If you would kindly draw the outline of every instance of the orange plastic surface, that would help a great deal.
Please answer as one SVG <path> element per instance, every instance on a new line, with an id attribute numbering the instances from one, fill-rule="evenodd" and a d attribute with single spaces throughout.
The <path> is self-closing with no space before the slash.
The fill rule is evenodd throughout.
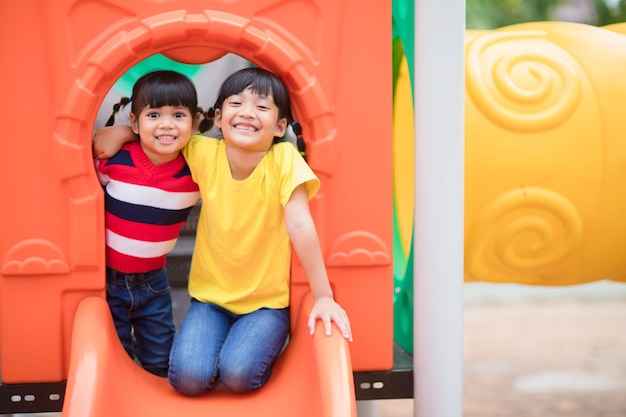
<path id="1" fill-rule="evenodd" d="M 354 398 L 353 378 L 348 344 L 336 327 L 330 337 L 325 336 L 320 322 L 314 336 L 309 335 L 306 324 L 312 300 L 307 298 L 299 316 L 289 344 L 274 366 L 273 373 L 267 384 L 258 391 L 248 394 L 236 394 L 226 391 L 214 391 L 198 397 L 186 397 L 179 394 L 169 385 L 166 378 L 159 378 L 145 371 L 132 361 L 119 342 L 106 301 L 99 297 L 88 297 L 81 302 L 77 312 L 72 340 L 72 351 L 66 396 L 62 416 L 67 417 L 118 417 L 147 416 L 156 417 L 187 416 L 278 417 L 282 416 L 317 417 L 356 417 L 356 404 Z"/>
<path id="2" fill-rule="evenodd" d="M 157 52 L 186 63 L 203 63 L 231 51 L 281 76 L 291 91 L 297 119 L 303 127 L 309 162 L 322 181 L 321 191 L 311 204 L 335 295 L 350 316 L 354 335 L 350 348 L 353 370 L 389 370 L 393 363 L 393 303 L 391 149 L 391 94 L 391 0 L 377 1 L 364 8 L 361 0 L 244 0 L 240 1 L 72 0 L 24 0 L 16 3 L 2 2 L 0 32 L 3 75 L 0 79 L 1 112 L 8 122 L 3 129 L 5 140 L 0 157 L 0 192 L 3 198 L 0 232 L 0 364 L 2 383 L 54 382 L 68 379 L 70 346 L 81 347 L 71 337 L 77 303 L 88 296 L 104 296 L 104 260 L 103 195 L 91 159 L 91 136 L 97 111 L 108 90 L 127 69 Z M 308 287 L 300 266 L 294 259 L 292 304 L 299 305 Z M 72 376 L 89 383 L 79 364 Z M 363 116 L 374 108 L 376 117 Z M 106 379 L 109 383 L 124 384 L 115 379 Z M 296 375 L 292 385 L 302 384 Z"/>

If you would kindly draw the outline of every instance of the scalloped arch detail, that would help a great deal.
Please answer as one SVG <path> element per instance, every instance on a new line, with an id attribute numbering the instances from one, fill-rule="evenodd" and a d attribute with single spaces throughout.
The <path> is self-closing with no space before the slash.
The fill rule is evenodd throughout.
<path id="1" fill-rule="evenodd" d="M 327 266 L 366 266 L 389 265 L 392 258 L 387 247 L 382 239 L 371 233 L 363 231 L 352 231 L 341 236 L 333 243 L 327 259 Z"/>
<path id="2" fill-rule="evenodd" d="M 28 239 L 20 242 L 13 246 L 7 253 L 2 263 L 2 275 L 56 275 L 69 273 L 70 269 L 62 250 L 52 242 L 41 239 Z"/>

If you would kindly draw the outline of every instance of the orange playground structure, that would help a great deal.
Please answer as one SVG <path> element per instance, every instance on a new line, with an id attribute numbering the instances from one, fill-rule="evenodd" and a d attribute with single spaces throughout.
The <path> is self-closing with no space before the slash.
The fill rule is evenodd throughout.
<path id="1" fill-rule="evenodd" d="M 178 415 L 254 415 L 352 416 L 356 413 L 353 372 L 393 368 L 393 267 L 391 171 L 391 146 L 365 145 L 363 138 L 391 138 L 391 3 L 385 0 L 364 8 L 358 0 L 276 1 L 180 1 L 62 0 L 52 2 L 29 0 L 2 6 L 3 62 L 11 61 L 0 82 L 7 100 L 1 105 L 6 117 L 19 122 L 7 127 L 7 146 L 2 154 L 2 194 L 6 196 L 0 228 L 0 348 L 2 395 L 13 409 L 0 412 L 27 412 L 35 401 L 63 404 L 64 416 L 137 415 L 165 416 Z M 260 392 L 242 397 L 221 393 L 191 400 L 174 394 L 166 379 L 153 378 L 126 358 L 115 336 L 104 296 L 104 254 L 103 195 L 91 161 L 91 136 L 98 107 L 115 81 L 133 65 L 157 52 L 182 63 L 197 64 L 211 62 L 230 51 L 282 77 L 291 91 L 295 113 L 306 137 L 308 160 L 324 186 L 312 204 L 334 293 L 350 315 L 356 339 L 351 345 L 337 337 L 326 338 L 320 331 L 311 339 L 302 321 L 311 305 L 307 301 L 308 285 L 296 258 L 293 262 L 292 287 L 292 339 L 267 386 Z M 358 106 L 373 103 L 383 111 L 376 117 L 364 117 Z M 365 62 L 373 62 L 364 74 L 370 80 L 365 85 L 359 75 Z"/>

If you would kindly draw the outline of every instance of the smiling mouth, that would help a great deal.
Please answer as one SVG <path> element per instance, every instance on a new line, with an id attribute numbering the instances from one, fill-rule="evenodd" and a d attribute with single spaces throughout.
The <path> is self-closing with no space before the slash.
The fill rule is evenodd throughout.
<path id="1" fill-rule="evenodd" d="M 172 143 L 177 138 L 173 136 L 157 136 L 156 139 L 158 142 L 163 143 Z"/>
<path id="2" fill-rule="evenodd" d="M 255 132 L 258 130 L 254 127 L 249 125 L 235 125 L 235 129 L 246 132 Z"/>

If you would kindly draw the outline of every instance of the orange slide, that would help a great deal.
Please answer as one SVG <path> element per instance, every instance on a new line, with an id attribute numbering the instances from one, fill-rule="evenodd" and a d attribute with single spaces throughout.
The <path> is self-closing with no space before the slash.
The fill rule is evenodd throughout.
<path id="1" fill-rule="evenodd" d="M 250 394 L 235 394 L 225 391 L 215 391 L 199 397 L 185 397 L 177 393 L 165 379 L 152 375 L 135 364 L 124 350 L 115 331 L 107 303 L 102 297 L 87 297 L 80 304 L 77 311 L 72 338 L 72 351 L 63 417 L 117 417 L 134 416 L 169 417 L 177 415 L 192 416 L 218 416 L 241 417 L 253 415 L 259 417 L 301 416 L 332 417 L 356 417 L 353 380 L 348 344 L 336 328 L 331 337 L 325 336 L 320 322 L 313 338 L 308 333 L 306 323 L 309 309 L 312 305 L 310 297 L 306 297 L 292 331 L 290 343 L 275 365 L 269 382 L 260 390 Z"/>

